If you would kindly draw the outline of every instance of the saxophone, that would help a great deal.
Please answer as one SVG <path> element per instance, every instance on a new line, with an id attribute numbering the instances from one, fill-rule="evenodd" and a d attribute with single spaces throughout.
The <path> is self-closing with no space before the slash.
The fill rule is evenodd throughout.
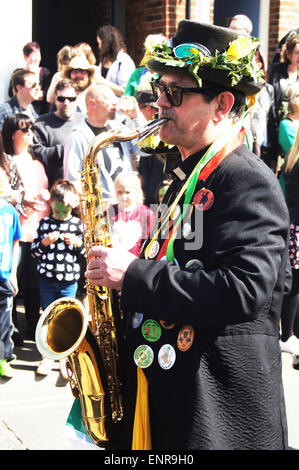
<path id="1" fill-rule="evenodd" d="M 118 372 L 119 356 L 119 349 L 117 337 L 116 316 L 117 303 L 112 291 L 108 287 L 92 285 L 88 279 L 86 285 L 89 313 L 78 299 L 66 297 L 58 299 L 50 304 L 40 317 L 36 330 L 36 344 L 41 356 L 56 360 L 67 358 L 67 366 L 69 383 L 74 397 L 80 399 L 83 423 L 88 434 L 97 445 L 106 447 L 109 442 L 113 426 L 121 421 L 123 417 L 123 409 L 121 391 L 121 383 Z M 96 136 L 90 144 L 85 155 L 82 176 L 82 193 L 80 197 L 80 205 L 87 262 L 89 249 L 94 245 L 112 246 L 112 236 L 107 204 L 103 199 L 98 179 L 97 155 L 99 151 L 115 142 L 121 142 L 135 139 L 140 142 L 157 131 L 168 119 L 156 119 L 143 128 L 132 131 L 108 131 Z"/>

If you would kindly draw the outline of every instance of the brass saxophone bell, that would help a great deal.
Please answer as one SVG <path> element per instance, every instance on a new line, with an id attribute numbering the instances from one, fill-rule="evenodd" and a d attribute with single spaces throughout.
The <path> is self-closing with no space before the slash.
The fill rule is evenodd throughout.
<path id="1" fill-rule="evenodd" d="M 41 316 L 37 324 L 35 338 L 37 347 L 43 357 L 50 359 L 57 360 L 62 359 L 70 355 L 79 345 L 85 336 L 88 325 L 88 316 L 83 305 L 79 300 L 73 298 L 65 297 L 51 303 L 45 310 Z"/>

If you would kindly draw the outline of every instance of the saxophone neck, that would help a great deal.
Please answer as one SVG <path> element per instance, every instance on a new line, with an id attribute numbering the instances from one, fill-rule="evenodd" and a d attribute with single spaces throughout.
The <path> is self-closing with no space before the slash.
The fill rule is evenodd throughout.
<path id="1" fill-rule="evenodd" d="M 137 143 L 142 141 L 152 134 L 156 133 L 168 120 L 165 118 L 161 118 L 150 122 L 146 125 L 135 130 L 130 131 L 129 129 L 121 130 L 110 130 L 102 133 L 95 137 L 89 145 L 87 152 L 84 159 L 84 170 L 86 171 L 93 167 L 94 167 L 98 152 L 107 146 L 115 142 L 123 142 L 132 140 L 137 139 Z"/>
<path id="2" fill-rule="evenodd" d="M 142 141 L 152 134 L 156 133 L 167 121 L 167 119 L 165 118 L 162 118 L 152 121 L 142 128 L 137 129 L 138 135 L 138 142 Z"/>

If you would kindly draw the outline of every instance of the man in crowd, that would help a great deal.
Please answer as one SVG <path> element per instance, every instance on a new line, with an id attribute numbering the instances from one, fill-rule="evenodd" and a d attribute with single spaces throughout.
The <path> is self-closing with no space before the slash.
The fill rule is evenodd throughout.
<path id="1" fill-rule="evenodd" d="M 34 136 L 33 149 L 35 156 L 41 160 L 45 167 L 49 182 L 49 189 L 56 180 L 63 177 L 63 167 L 64 145 L 74 127 L 83 120 L 84 116 L 81 112 L 76 112 L 76 103 L 77 95 L 76 88 L 73 81 L 68 79 L 62 79 L 57 84 L 54 91 L 55 95 L 54 102 L 56 106 L 56 111 L 41 116 L 34 122 Z"/>
<path id="2" fill-rule="evenodd" d="M 114 448 L 168 450 L 189 449 L 212 450 L 246 449 L 275 450 L 287 448 L 287 432 L 281 369 L 281 352 L 279 342 L 279 325 L 283 294 L 290 289 L 285 277 L 288 266 L 288 213 L 282 192 L 273 172 L 245 146 L 242 122 L 247 96 L 258 94 L 262 84 L 256 72 L 244 67 L 253 57 L 257 42 L 249 38 L 247 42 L 230 29 L 182 20 L 169 48 L 157 46 L 149 52 L 147 67 L 160 75 L 152 82 L 160 113 L 167 121 L 158 132 L 162 141 L 178 147 L 182 160 L 174 172 L 175 178 L 163 199 L 163 210 L 158 215 L 157 226 L 145 244 L 140 258 L 119 249 L 95 246 L 88 253 L 89 261 L 85 275 L 93 283 L 121 291 L 121 306 L 125 316 L 125 333 L 121 366 L 124 415 L 122 423 L 113 427 L 122 431 L 122 439 Z"/>
<path id="3" fill-rule="evenodd" d="M 90 64 L 89 63 L 84 55 L 75 55 L 71 60 L 69 64 L 64 66 L 61 73 L 62 78 L 68 78 L 72 80 L 75 84 L 78 98 L 77 101 L 77 109 L 86 114 L 86 105 L 85 100 L 86 92 L 88 88 L 94 81 L 95 71 L 95 67 Z"/>
<path id="4" fill-rule="evenodd" d="M 107 85 L 101 84 L 93 84 L 86 90 L 86 96 L 87 118 L 80 124 L 73 129 L 64 147 L 64 178 L 70 179 L 75 185 L 78 191 L 82 193 L 81 182 L 81 175 L 80 173 L 83 169 L 83 161 L 89 145 L 96 135 L 108 130 L 122 128 L 120 123 L 115 120 L 116 106 L 116 97 L 114 93 Z M 131 142 L 124 142 L 120 143 L 116 142 L 99 152 L 98 158 L 99 168 L 99 181 L 101 186 L 103 198 L 111 203 L 115 203 L 114 181 L 118 173 L 124 170 L 128 170 L 132 169 L 131 160 L 135 150 Z"/>
<path id="5" fill-rule="evenodd" d="M 0 131 L 2 131 L 3 123 L 6 117 L 12 114 L 21 113 L 28 115 L 33 121 L 39 116 L 32 105 L 32 102 L 39 99 L 41 92 L 38 76 L 34 72 L 23 69 L 18 69 L 13 75 L 11 80 L 14 96 L 0 106 Z"/>
<path id="6" fill-rule="evenodd" d="M 229 28 L 234 30 L 240 34 L 247 36 L 250 36 L 252 32 L 253 26 L 251 21 L 249 17 L 243 14 L 237 14 L 231 19 L 230 23 Z"/>

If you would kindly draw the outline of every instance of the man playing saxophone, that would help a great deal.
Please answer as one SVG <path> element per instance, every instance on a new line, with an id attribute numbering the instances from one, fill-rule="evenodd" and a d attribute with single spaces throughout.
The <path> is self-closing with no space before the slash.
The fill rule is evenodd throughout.
<path id="1" fill-rule="evenodd" d="M 174 171 L 174 180 L 164 197 L 163 203 L 157 215 L 157 223 L 149 239 L 145 243 L 139 259 L 130 253 L 109 247 L 95 246 L 88 252 L 89 260 L 85 276 L 93 284 L 121 290 L 121 305 L 125 315 L 126 325 L 123 360 L 125 369 L 122 393 L 124 410 L 122 439 L 118 448 L 131 449 L 176 450 L 287 449 L 287 434 L 281 371 L 281 353 L 279 345 L 279 323 L 282 299 L 286 287 L 288 224 L 287 210 L 281 191 L 273 174 L 244 144 L 244 130 L 242 120 L 248 97 L 260 92 L 262 81 L 251 62 L 258 43 L 254 38 L 245 38 L 225 28 L 184 20 L 179 23 L 175 38 L 168 45 L 160 44 L 147 51 L 146 58 L 149 69 L 158 74 L 152 85 L 161 117 L 168 119 L 158 132 L 161 140 L 180 149 L 182 161 Z"/>

